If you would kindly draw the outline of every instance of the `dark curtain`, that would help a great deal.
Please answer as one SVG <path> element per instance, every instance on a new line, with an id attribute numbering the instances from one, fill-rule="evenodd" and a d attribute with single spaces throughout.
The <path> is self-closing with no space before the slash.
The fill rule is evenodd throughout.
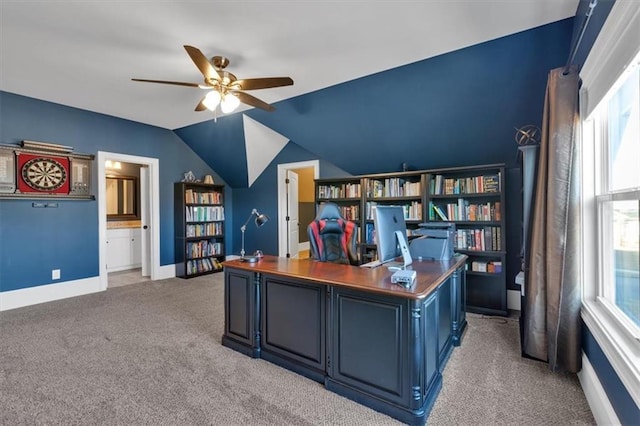
<path id="1" fill-rule="evenodd" d="M 579 79 L 577 69 L 573 68 L 564 76 L 562 67 L 549 72 L 545 101 L 537 177 L 531 227 L 531 243 L 528 259 L 528 272 L 525 283 L 525 312 L 523 336 L 524 353 L 539 360 L 548 361 L 550 370 L 559 371 L 578 372 L 581 368 L 580 314 L 581 300 L 581 287 L 579 261 L 580 208 L 580 163 L 577 142 L 579 126 L 578 101 Z"/>

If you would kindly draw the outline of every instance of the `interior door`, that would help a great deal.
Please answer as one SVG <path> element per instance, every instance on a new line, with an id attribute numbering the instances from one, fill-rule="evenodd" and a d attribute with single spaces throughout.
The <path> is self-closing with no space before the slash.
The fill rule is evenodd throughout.
<path id="1" fill-rule="evenodd" d="M 299 231 L 298 194 L 298 174 L 291 170 L 287 170 L 287 214 L 288 252 L 289 257 L 293 258 L 297 258 L 299 253 Z"/>
<path id="2" fill-rule="evenodd" d="M 150 243 L 150 189 L 149 170 L 147 166 L 142 166 L 140 169 L 140 186 L 141 228 L 140 232 L 141 248 L 141 272 L 142 276 L 150 276 L 151 272 L 150 263 L 151 258 Z"/>

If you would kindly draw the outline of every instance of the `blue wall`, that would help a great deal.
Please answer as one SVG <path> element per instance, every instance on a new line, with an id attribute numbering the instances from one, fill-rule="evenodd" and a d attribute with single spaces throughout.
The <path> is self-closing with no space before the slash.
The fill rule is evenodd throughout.
<path id="1" fill-rule="evenodd" d="M 403 162 L 415 169 L 503 162 L 509 169 L 511 193 L 517 194 L 518 178 L 517 148 L 513 138 L 516 127 L 526 124 L 540 125 L 548 70 L 563 65 L 567 58 L 573 19 L 558 22 L 338 85 L 277 103 L 274 114 L 255 109 L 245 112 L 252 118 L 290 139 L 287 146 L 251 187 L 247 188 L 247 170 L 241 113 L 171 131 L 1 92 L 2 143 L 16 143 L 24 139 L 48 141 L 73 146 L 77 152 L 92 153 L 101 150 L 159 158 L 161 167 L 161 265 L 173 263 L 172 182 L 180 180 L 184 171 L 192 170 L 198 175 L 211 173 L 234 189 L 227 198 L 227 226 L 233 239 L 227 242 L 227 253 L 239 251 L 239 239 L 234 224 L 242 224 L 251 208 L 258 205 L 275 219 L 277 214 L 277 163 L 321 159 L 324 178 L 338 173 L 365 174 L 400 170 Z M 50 283 L 50 269 L 62 268 L 64 280 L 94 276 L 97 272 L 97 202 L 62 202 L 57 211 L 31 209 L 29 200 L 0 201 L 3 241 L 38 237 L 47 247 L 62 240 L 82 253 L 80 258 L 64 250 L 55 257 L 40 252 L 33 246 L 26 249 L 23 256 L 15 256 L 11 245 L 1 244 L 0 291 Z M 518 197 L 509 197 L 507 208 L 509 258 L 507 268 L 509 284 L 519 267 L 521 201 Z M 277 253 L 277 223 L 274 219 L 273 229 L 247 234 L 247 241 L 271 254 Z M 41 258 L 41 263 L 27 273 L 18 272 L 27 266 L 25 259 Z M 68 216 L 76 226 L 64 230 L 56 215 Z"/>
<path id="2" fill-rule="evenodd" d="M 276 167 L 278 163 L 321 159 L 353 175 L 400 171 L 405 161 L 413 170 L 492 163 L 506 163 L 508 171 L 507 194 L 507 281 L 510 288 L 518 290 L 513 279 L 520 269 L 521 219 L 520 175 L 514 129 L 526 124 L 541 125 L 547 76 L 550 70 L 564 65 L 568 57 L 573 28 L 573 18 L 561 21 L 334 86 L 277 103 L 275 113 L 255 109 L 244 112 L 250 117 L 285 136 L 300 149 L 288 151 L 270 165 L 250 189 L 234 190 L 234 222 L 242 224 L 253 206 L 270 211 L 273 219 L 277 213 Z M 234 188 L 246 188 L 248 181 L 241 113 L 175 130 L 178 135 Z M 274 233 L 264 231 L 247 233 L 246 237 L 268 254 L 277 254 L 277 221 Z M 238 235 L 233 246 L 239 249 Z"/>
<path id="3" fill-rule="evenodd" d="M 160 265 L 174 264 L 173 197 L 173 182 L 181 180 L 185 171 L 191 170 L 198 176 L 212 174 L 218 183 L 224 183 L 221 177 L 215 173 L 172 131 L 4 92 L 0 92 L 0 143 L 14 145 L 25 139 L 57 143 L 74 147 L 75 152 L 95 155 L 98 150 L 160 159 Z M 51 269 L 61 269 L 61 280 L 57 282 L 93 277 L 99 275 L 98 206 L 97 201 L 58 201 L 59 208 L 32 208 L 32 200 L 4 200 L 0 201 L 0 292 L 52 283 Z M 95 195 L 97 186 L 97 167 L 93 169 L 91 184 Z"/>
<path id="4" fill-rule="evenodd" d="M 281 134 L 319 158 L 328 160 L 351 174 L 364 174 L 399 171 L 403 162 L 417 169 L 502 162 L 515 165 L 516 147 L 514 140 L 515 128 L 527 124 L 540 125 L 548 71 L 566 63 L 573 26 L 573 18 L 551 24 L 341 84 L 276 103 L 277 111 L 270 113 L 255 109 L 245 112 L 250 117 Z M 244 158 L 244 138 L 240 113 L 176 130 L 177 134 L 234 187 L 247 186 Z"/>
<path id="5" fill-rule="evenodd" d="M 508 166 L 507 202 L 509 269 L 518 268 L 521 209 L 514 128 L 527 124 L 540 125 L 548 71 L 566 64 L 571 38 L 575 39 L 590 0 L 581 0 L 575 20 L 569 19 L 342 84 L 277 103 L 274 114 L 250 109 L 246 114 L 292 140 L 251 187 L 247 188 L 247 171 L 241 113 L 180 129 L 176 132 L 2 92 L 0 92 L 0 144 L 15 144 L 24 139 L 53 142 L 73 146 L 76 152 L 94 154 L 99 150 L 160 159 L 161 265 L 174 263 L 173 232 L 173 182 L 181 180 L 183 172 L 191 170 L 198 176 L 213 174 L 217 183 L 226 183 L 236 190 L 227 192 L 228 252 L 238 252 L 241 243 L 238 229 L 253 207 L 258 206 L 274 219 L 277 214 L 276 166 L 281 163 L 320 159 L 322 178 L 341 174 L 340 168 L 351 174 L 366 174 L 399 170 L 405 161 L 414 169 L 502 162 Z M 98 274 L 98 209 L 96 201 L 59 201 L 59 209 L 34 209 L 28 200 L 0 200 L 0 292 L 52 283 L 50 269 L 62 269 L 62 281 L 91 277 Z M 586 327 L 585 351 L 613 402 L 629 396 L 616 376 L 606 358 Z M 581 66 L 613 4 L 614 0 L 600 0 L 574 62 Z M 247 250 L 263 249 L 266 253 L 277 253 L 277 220 L 273 220 L 259 230 L 247 231 Z M 94 171 L 91 185 L 96 188 L 98 174 Z M 291 76 L 297 81 L 305 76 Z"/>

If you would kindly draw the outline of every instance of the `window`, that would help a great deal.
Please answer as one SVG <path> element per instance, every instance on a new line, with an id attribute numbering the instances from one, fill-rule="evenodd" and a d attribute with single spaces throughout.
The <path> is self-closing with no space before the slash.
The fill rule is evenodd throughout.
<path id="1" fill-rule="evenodd" d="M 633 400 L 640 402 L 640 280 L 639 276 L 640 202 L 640 42 L 640 2 L 617 1 L 613 6 L 580 72 L 582 87 L 580 93 L 582 128 L 581 148 L 582 172 L 582 271 L 583 293 L 582 318 Z"/>
<path id="2" fill-rule="evenodd" d="M 586 124 L 594 126 L 593 141 L 595 145 L 595 169 L 600 168 L 600 173 L 595 176 L 597 219 L 599 280 L 597 293 L 609 310 L 624 323 L 634 336 L 640 336 L 640 126 L 640 53 L 611 90 L 605 99 L 597 106 Z"/>

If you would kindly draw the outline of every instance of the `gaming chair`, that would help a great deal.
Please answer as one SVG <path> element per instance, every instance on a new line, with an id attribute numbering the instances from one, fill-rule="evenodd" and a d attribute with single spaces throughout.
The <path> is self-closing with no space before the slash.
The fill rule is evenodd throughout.
<path id="1" fill-rule="evenodd" d="M 354 222 L 346 220 L 342 217 L 338 206 L 333 203 L 328 202 L 322 203 L 316 216 L 313 222 L 309 224 L 307 229 L 310 243 L 310 248 L 311 258 L 318 261 L 336 263 L 358 265 L 358 260 L 356 248 L 357 236 L 357 226 Z"/>

